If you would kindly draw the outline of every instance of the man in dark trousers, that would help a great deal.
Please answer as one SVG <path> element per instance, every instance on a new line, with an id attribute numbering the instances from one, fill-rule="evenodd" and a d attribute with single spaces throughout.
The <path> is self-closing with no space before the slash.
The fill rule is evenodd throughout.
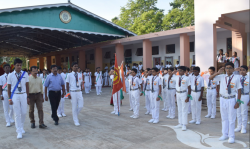
<path id="1" fill-rule="evenodd" d="M 60 101 L 60 100 L 62 96 L 62 99 L 65 94 L 65 84 L 60 74 L 57 73 L 57 66 L 52 64 L 51 69 L 52 74 L 49 75 L 46 80 L 44 85 L 45 87 L 45 100 L 48 101 L 47 91 L 47 87 L 49 91 L 49 96 L 51 107 L 52 112 L 52 116 L 51 116 L 54 121 L 55 121 L 55 125 L 59 125 L 58 124 L 59 119 L 57 115 L 57 111 Z M 61 90 L 63 91 L 61 95 Z"/>

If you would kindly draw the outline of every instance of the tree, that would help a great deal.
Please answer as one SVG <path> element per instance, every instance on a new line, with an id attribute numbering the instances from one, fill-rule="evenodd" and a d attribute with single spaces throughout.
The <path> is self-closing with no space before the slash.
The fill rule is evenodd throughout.
<path id="1" fill-rule="evenodd" d="M 194 25 L 194 0 L 175 0 L 169 4 L 173 7 L 172 8 L 167 15 L 163 18 L 163 22 L 162 26 L 164 30 L 168 30 L 173 29 L 186 27 L 192 25 Z"/>
<path id="2" fill-rule="evenodd" d="M 162 13 L 165 11 L 156 7 L 157 0 L 129 0 L 125 7 L 121 7 L 121 13 L 119 16 L 112 19 L 112 22 L 122 27 L 127 29 L 140 35 L 163 30 L 161 25 L 164 14 Z"/>
<path id="3" fill-rule="evenodd" d="M 26 57 L 9 57 L 7 59 L 7 64 L 8 62 L 11 66 L 13 64 L 14 66 L 14 60 L 17 58 L 21 59 L 22 61 L 22 69 L 27 69 L 26 64 Z"/>

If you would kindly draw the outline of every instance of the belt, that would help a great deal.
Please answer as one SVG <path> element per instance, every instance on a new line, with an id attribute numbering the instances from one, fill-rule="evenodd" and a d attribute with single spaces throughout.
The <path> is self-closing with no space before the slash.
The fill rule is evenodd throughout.
<path id="1" fill-rule="evenodd" d="M 249 95 L 249 93 L 241 93 L 241 95 Z"/>
<path id="2" fill-rule="evenodd" d="M 130 89 L 130 91 L 134 91 L 139 89 L 138 88 L 136 89 Z"/>
<path id="3" fill-rule="evenodd" d="M 192 92 L 201 92 L 201 90 L 196 90 L 198 91 L 192 90 Z"/>
<path id="4" fill-rule="evenodd" d="M 17 94 L 25 94 L 27 92 L 22 92 L 20 93 L 14 93 Z"/>
<path id="5" fill-rule="evenodd" d="M 36 95 L 41 93 L 39 92 L 37 93 L 29 93 L 29 95 Z"/>
<path id="6" fill-rule="evenodd" d="M 175 91 L 178 93 L 184 93 L 188 91 L 186 91 Z"/>
<path id="7" fill-rule="evenodd" d="M 58 93 L 56 92 L 61 92 L 61 90 L 57 91 L 50 91 L 48 92 L 53 92 Z"/>
<path id="8" fill-rule="evenodd" d="M 237 97 L 235 95 L 229 96 L 225 97 L 227 96 L 223 96 L 221 95 L 219 96 L 225 99 L 229 99 Z"/>
<path id="9" fill-rule="evenodd" d="M 216 89 L 216 87 L 209 87 L 206 89 Z"/>
<path id="10" fill-rule="evenodd" d="M 70 90 L 70 92 L 80 92 L 82 90 Z"/>
<path id="11" fill-rule="evenodd" d="M 152 94 L 154 92 L 158 92 L 158 90 L 151 90 Z"/>
<path id="12" fill-rule="evenodd" d="M 152 91 L 150 89 L 146 89 L 146 91 Z"/>
<path id="13" fill-rule="evenodd" d="M 177 88 L 168 88 L 168 90 L 172 90 Z"/>

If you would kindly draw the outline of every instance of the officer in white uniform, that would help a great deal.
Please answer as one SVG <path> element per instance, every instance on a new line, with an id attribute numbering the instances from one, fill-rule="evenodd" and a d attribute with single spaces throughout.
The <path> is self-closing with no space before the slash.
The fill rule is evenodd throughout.
<path id="1" fill-rule="evenodd" d="M 222 121 L 222 136 L 218 139 L 221 141 L 227 140 L 228 138 L 228 143 L 234 143 L 235 137 L 234 128 L 235 130 L 235 125 L 237 110 L 239 107 L 241 103 L 241 92 L 242 84 L 241 86 L 239 75 L 235 75 L 233 74 L 234 70 L 234 64 L 230 62 L 229 62 L 225 64 L 225 68 L 223 67 L 216 73 L 208 78 L 211 80 L 214 79 L 214 81 L 220 81 L 220 93 L 221 97 L 220 98 L 220 109 Z M 221 74 L 224 72 L 224 68 L 226 70 L 226 74 Z"/>
<path id="2" fill-rule="evenodd" d="M 82 76 L 77 73 L 78 65 L 75 61 L 72 65 L 72 73 L 69 73 L 69 74 L 66 80 L 67 86 L 67 93 L 70 93 L 69 97 L 67 98 L 71 99 L 72 107 L 72 111 L 73 119 L 75 126 L 80 126 L 79 119 L 78 121 L 78 116 L 83 107 L 84 101 L 82 94 L 82 83 L 83 79 Z"/>
<path id="3" fill-rule="evenodd" d="M 26 95 L 29 93 L 29 81 L 28 74 L 26 71 L 25 73 L 21 70 L 22 66 L 22 60 L 21 60 L 17 58 L 14 61 L 15 71 L 14 71 L 10 74 L 9 75 L 7 79 L 8 88 L 9 104 L 12 105 L 13 105 L 13 109 L 15 114 L 15 123 L 17 135 L 17 139 L 21 139 L 23 134 L 25 133 L 24 129 L 24 124 L 27 111 L 27 103 L 29 103 L 29 96 Z M 14 88 L 20 79 L 23 73 L 24 73 L 23 77 L 17 87 L 15 91 L 14 90 Z M 13 91 L 15 92 L 14 93 L 12 99 L 11 98 L 11 94 Z"/>
<path id="4" fill-rule="evenodd" d="M 96 68 L 97 72 L 95 72 L 95 81 L 96 91 L 97 95 L 101 95 L 102 81 L 102 72 L 100 71 L 100 67 L 98 67 Z"/>
<path id="5" fill-rule="evenodd" d="M 192 118 L 192 120 L 188 122 L 190 123 L 196 123 L 196 125 L 199 125 L 201 122 L 201 107 L 203 94 L 204 88 L 204 79 L 199 75 L 200 71 L 200 67 L 194 67 L 193 70 L 194 75 L 190 78 L 191 90 L 192 90 L 191 94 L 192 98 L 191 102 Z"/>
<path id="6" fill-rule="evenodd" d="M 3 67 L 3 68 L 5 72 L 5 74 L 3 74 L 0 78 L 0 97 L 2 101 L 3 104 L 4 114 L 6 122 L 6 127 L 10 127 L 12 125 L 10 124 L 16 122 L 12 119 L 13 117 L 13 106 L 11 105 L 9 105 L 8 96 L 8 89 L 7 80 L 8 76 L 10 73 L 10 66 L 9 64 L 5 64 Z"/>

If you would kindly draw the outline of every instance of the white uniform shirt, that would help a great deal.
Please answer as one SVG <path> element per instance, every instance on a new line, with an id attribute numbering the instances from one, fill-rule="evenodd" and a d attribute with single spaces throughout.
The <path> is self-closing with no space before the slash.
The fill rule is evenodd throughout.
<path id="1" fill-rule="evenodd" d="M 245 77 L 244 81 L 245 80 L 243 85 L 244 85 L 244 89 L 244 93 L 249 93 L 250 88 L 249 81 L 249 76 L 247 75 L 243 77 Z M 243 76 L 241 75 L 240 74 L 240 78 L 241 86 L 242 84 L 242 80 Z M 243 87 L 243 86 L 242 86 L 242 87 Z"/>
<path id="2" fill-rule="evenodd" d="M 84 75 L 84 79 L 85 85 L 89 86 L 91 82 L 91 78 L 89 77 L 91 77 L 90 72 L 84 72 L 83 75 Z"/>
<path id="3" fill-rule="evenodd" d="M 105 66 L 105 70 L 108 70 L 108 66 Z"/>
<path id="4" fill-rule="evenodd" d="M 148 78 L 144 77 L 144 90 L 151 90 L 150 83 L 150 79 L 152 79 L 152 76 L 151 76 L 146 77 Z"/>
<path id="5" fill-rule="evenodd" d="M 198 76 L 192 75 L 194 76 L 190 77 L 190 80 L 191 90 L 195 91 L 195 81 L 196 79 L 197 89 L 199 92 L 203 86 L 204 88 L 204 81 L 203 76 L 202 78 L 199 74 Z"/>
<path id="6" fill-rule="evenodd" d="M 225 56 L 224 55 L 220 56 L 222 55 L 217 55 L 217 62 L 222 63 L 224 63 L 225 59 Z"/>
<path id="7" fill-rule="evenodd" d="M 180 64 L 176 64 L 175 66 L 176 68 L 180 66 Z"/>
<path id="8" fill-rule="evenodd" d="M 205 74 L 202 76 L 204 79 L 204 85 L 207 89 L 209 84 L 209 81 L 212 82 L 210 84 L 212 85 L 209 87 L 213 88 L 216 88 L 217 85 L 219 85 L 219 81 L 210 80 L 209 80 L 210 74 Z"/>
<path id="9" fill-rule="evenodd" d="M 163 76 L 162 79 L 162 87 L 165 89 L 168 88 L 168 82 L 169 74 L 167 74 Z M 166 88 L 164 88 L 164 87 L 165 87 Z"/>
<path id="10" fill-rule="evenodd" d="M 227 74 L 220 74 L 222 75 L 217 75 L 214 79 L 214 81 L 220 81 L 220 94 L 223 96 L 227 96 L 225 97 L 235 95 L 238 93 L 238 89 L 241 89 L 242 88 L 242 84 L 241 86 L 239 75 L 234 75 L 234 74 L 230 76 L 232 78 L 231 81 L 230 85 L 231 87 L 231 94 L 229 95 L 228 93 L 227 86 L 229 82 L 229 78 Z M 232 77 L 233 75 L 233 78 Z"/>
<path id="11" fill-rule="evenodd" d="M 96 86 L 102 86 L 102 73 L 100 71 L 99 73 L 95 72 L 96 79 L 95 77 Z"/>
<path id="12" fill-rule="evenodd" d="M 144 65 L 139 65 L 139 70 L 142 70 L 143 66 Z"/>
<path id="13" fill-rule="evenodd" d="M 140 87 L 141 81 L 137 76 L 132 77 L 134 76 L 129 76 L 130 84 L 131 89 L 136 89 Z"/>
<path id="14" fill-rule="evenodd" d="M 77 77 L 78 81 L 76 81 L 75 72 L 72 72 L 68 74 L 66 81 L 66 83 L 69 83 L 69 90 L 81 90 L 81 85 L 83 80 L 82 79 L 82 75 L 80 73 L 76 72 L 78 76 Z"/>
<path id="15" fill-rule="evenodd" d="M 175 80 L 176 84 L 176 90 L 179 91 L 187 91 L 188 90 L 188 86 L 190 86 L 190 81 L 189 77 L 188 77 L 184 75 L 183 76 L 177 75 L 179 76 L 174 76 L 173 75 L 172 80 Z M 181 83 L 180 84 L 182 85 L 179 86 L 180 79 L 181 77 Z"/>
<path id="16" fill-rule="evenodd" d="M 159 85 L 162 85 L 162 82 L 160 77 L 156 75 L 157 76 L 154 76 L 150 77 L 150 89 L 154 91 L 154 92 L 159 90 Z"/>
<path id="17" fill-rule="evenodd" d="M 166 85 L 165 89 L 168 88 L 168 84 L 169 85 L 169 88 L 176 88 L 176 80 L 173 78 L 177 75 L 173 75 L 169 81 L 169 74 L 168 74 L 164 76 L 164 82 L 165 84 L 163 85 Z M 170 83 L 168 83 L 168 82 L 169 82 Z"/>
<path id="18" fill-rule="evenodd" d="M 240 58 L 238 57 L 232 57 L 231 60 L 232 63 L 234 63 L 234 68 L 238 68 L 239 66 L 239 62 Z"/>
<path id="19" fill-rule="evenodd" d="M 14 88 L 18 81 L 16 74 L 16 71 L 13 71 L 12 73 L 8 75 L 7 81 L 8 82 L 6 83 L 11 85 L 11 92 L 13 92 Z M 26 82 L 29 82 L 29 77 L 27 72 L 26 71 L 23 77 L 20 82 L 22 91 L 21 92 L 21 93 L 25 93 L 26 91 Z M 18 90 L 18 86 L 15 91 L 15 93 L 20 93 Z M 23 72 L 22 70 L 20 73 L 20 78 Z"/>
<path id="20" fill-rule="evenodd" d="M 7 87 L 8 85 L 6 84 L 7 83 L 7 78 L 8 78 L 8 76 L 10 73 L 8 75 L 6 73 L 1 76 L 0 76 L 0 86 L 2 86 L 3 91 L 7 91 L 8 90 L 8 87 Z M 6 85 L 6 86 L 5 85 Z M 5 87 L 4 87 L 5 86 Z"/>

